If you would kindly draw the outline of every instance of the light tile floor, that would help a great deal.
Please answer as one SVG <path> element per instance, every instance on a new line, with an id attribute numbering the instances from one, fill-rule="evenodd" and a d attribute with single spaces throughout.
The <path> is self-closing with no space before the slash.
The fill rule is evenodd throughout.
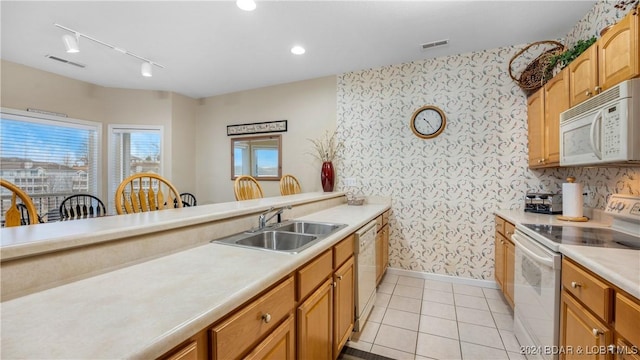
<path id="1" fill-rule="evenodd" d="M 377 290 L 375 306 L 365 327 L 359 334 L 354 334 L 347 346 L 400 360 L 446 359 L 483 360 L 504 359 L 526 359 L 520 353 L 520 346 L 513 332 L 513 317 L 511 309 L 505 301 L 500 291 L 495 289 L 387 274 L 383 279 Z"/>

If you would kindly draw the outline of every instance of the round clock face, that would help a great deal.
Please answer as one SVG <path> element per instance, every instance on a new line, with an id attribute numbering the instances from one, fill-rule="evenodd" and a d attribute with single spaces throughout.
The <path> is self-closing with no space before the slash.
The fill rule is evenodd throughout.
<path id="1" fill-rule="evenodd" d="M 422 138 L 431 138 L 437 136 L 444 130 L 446 119 L 443 112 L 439 108 L 432 106 L 424 106 L 416 111 L 412 117 L 411 122 L 411 128 L 416 135 Z"/>

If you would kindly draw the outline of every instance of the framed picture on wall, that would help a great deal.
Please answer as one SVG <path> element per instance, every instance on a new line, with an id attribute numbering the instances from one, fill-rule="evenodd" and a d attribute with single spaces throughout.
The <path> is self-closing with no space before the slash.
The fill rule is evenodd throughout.
<path id="1" fill-rule="evenodd" d="M 231 136 L 249 134 L 268 133 L 283 132 L 287 132 L 287 120 L 280 120 L 276 121 L 253 123 L 233 125 L 227 125 L 227 135 Z"/>

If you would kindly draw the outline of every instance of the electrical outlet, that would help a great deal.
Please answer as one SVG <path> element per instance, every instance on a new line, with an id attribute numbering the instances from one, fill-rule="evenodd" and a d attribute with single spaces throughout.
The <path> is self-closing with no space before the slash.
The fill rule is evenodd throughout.
<path id="1" fill-rule="evenodd" d="M 356 186 L 357 183 L 356 178 L 345 178 L 344 181 L 345 186 Z"/>

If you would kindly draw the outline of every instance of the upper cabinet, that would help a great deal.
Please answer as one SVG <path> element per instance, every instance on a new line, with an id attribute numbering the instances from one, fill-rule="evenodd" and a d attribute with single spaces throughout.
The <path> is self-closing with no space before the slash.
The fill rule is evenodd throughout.
<path id="1" fill-rule="evenodd" d="M 555 167 L 559 166 L 559 121 L 560 113 L 569 108 L 569 90 L 568 73 L 569 69 L 565 68 L 542 88 L 528 98 L 528 128 L 529 150 L 529 168 Z"/>
<path id="2" fill-rule="evenodd" d="M 638 28 L 640 15 L 636 14 L 632 11 L 624 18 L 610 29 L 592 46 L 569 65 L 570 91 L 570 106 L 574 106 L 587 99 L 623 81 L 640 75 L 640 52 Z"/>

